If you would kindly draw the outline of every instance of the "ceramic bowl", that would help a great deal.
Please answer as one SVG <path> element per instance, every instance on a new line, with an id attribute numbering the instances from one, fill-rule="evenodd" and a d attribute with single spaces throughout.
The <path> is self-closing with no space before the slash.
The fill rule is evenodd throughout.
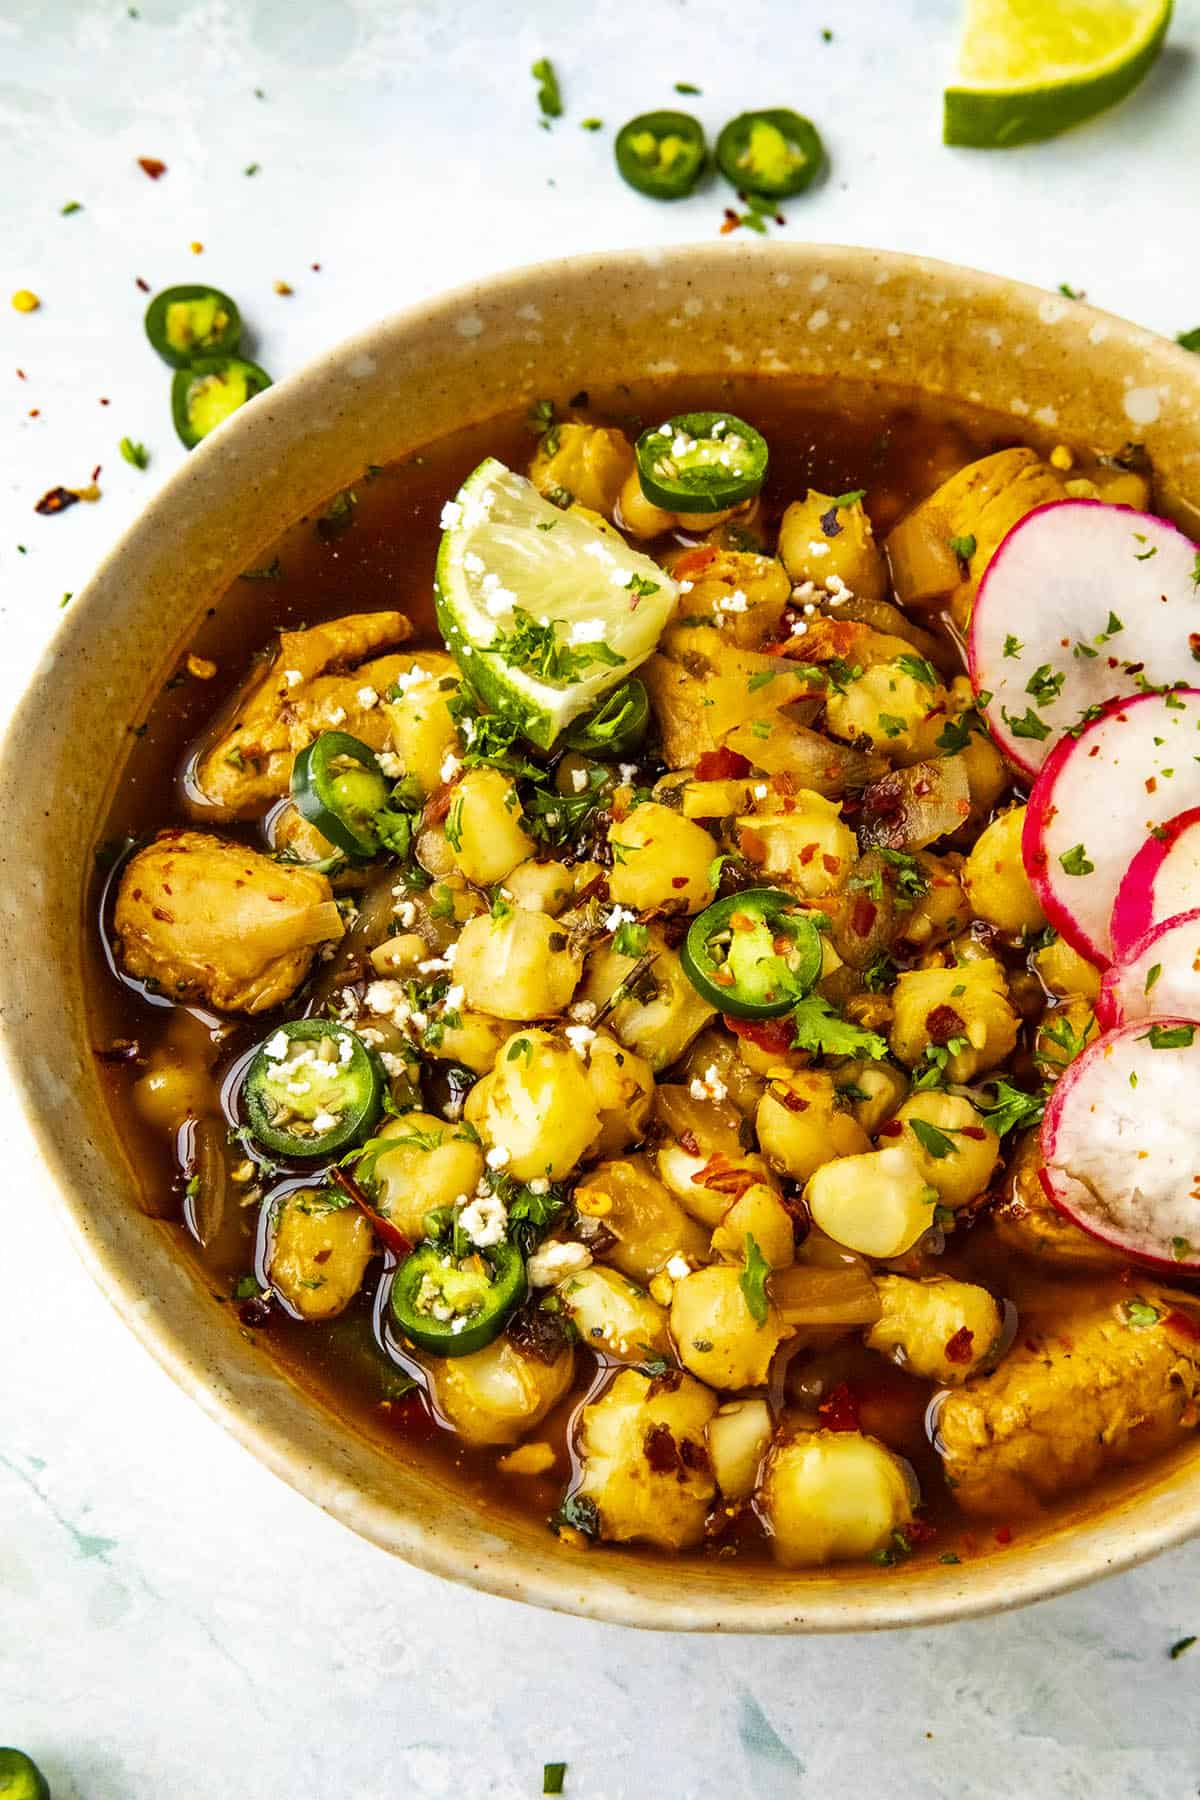
<path id="1" fill-rule="evenodd" d="M 98 1083 L 84 1008 L 80 921 L 93 844 L 122 763 L 131 704 L 158 691 L 205 608 L 289 524 L 378 463 L 537 396 L 647 375 L 760 373 L 940 394 L 1006 414 L 1016 435 L 1036 424 L 1097 446 L 1141 440 L 1152 455 L 1163 503 L 1194 534 L 1200 521 L 1200 361 L 1148 332 L 1061 297 L 961 268 L 864 249 L 775 243 L 743 249 L 724 243 L 659 252 L 613 253 L 521 270 L 429 302 L 378 324 L 266 393 L 190 456 L 77 597 L 10 727 L 0 760 L 0 928 L 8 952 L 0 962 L 2 1037 L 58 1202 L 89 1269 L 134 1332 L 177 1382 L 271 1469 L 355 1531 L 422 1568 L 500 1595 L 601 1619 L 667 1629 L 792 1632 L 925 1624 L 1017 1605 L 1138 1562 L 1200 1529 L 1200 1465 L 1193 1456 L 1145 1470 L 1114 1501 L 1023 1528 L 1012 1546 L 964 1565 L 790 1573 L 714 1560 L 679 1564 L 612 1549 L 592 1554 L 565 1549 L 538 1520 L 481 1510 L 436 1473 L 355 1434 L 246 1342 L 163 1227 L 137 1212 L 127 1160 Z"/>

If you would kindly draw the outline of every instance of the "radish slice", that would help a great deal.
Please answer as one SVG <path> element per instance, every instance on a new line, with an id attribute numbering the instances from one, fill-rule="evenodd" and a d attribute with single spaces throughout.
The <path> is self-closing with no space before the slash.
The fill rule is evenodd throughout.
<path id="1" fill-rule="evenodd" d="M 1114 905 L 1110 929 L 1114 957 L 1126 961 L 1135 946 L 1153 927 L 1188 911 L 1200 898 L 1200 807 L 1194 807 L 1175 816 L 1150 837 L 1134 857 L 1120 885 Z"/>
<path id="2" fill-rule="evenodd" d="M 1200 1271 L 1200 1139 L 1195 1120 L 1195 1097 L 1200 1079 L 1200 1025 L 1186 1018 L 1162 1017 L 1133 1023 L 1095 1040 L 1070 1066 L 1053 1090 L 1041 1127 L 1042 1184 L 1053 1205 L 1092 1236 L 1133 1257 L 1187 1272 Z"/>
<path id="3" fill-rule="evenodd" d="M 1076 735 L 1061 738 L 1043 767 L 1030 794 L 1021 844 L 1026 868 L 1047 917 L 1074 948 L 1103 967 L 1113 960 L 1110 925 L 1115 898 L 1128 866 L 1146 838 L 1185 808 L 1200 804 L 1200 689 L 1186 689 L 1164 694 L 1144 694 L 1111 705 Z"/>
<path id="4" fill-rule="evenodd" d="M 1065 500 L 1037 508 L 1013 526 L 988 563 L 973 609 L 968 646 L 970 674 L 991 734 L 1005 755 L 1029 774 L 1036 774 L 1063 733 L 1092 708 L 1143 685 L 1163 686 L 1188 680 L 1200 655 L 1200 550 L 1173 525 L 1155 516 L 1094 500 Z"/>
<path id="5" fill-rule="evenodd" d="M 1166 1013 L 1200 1019 L 1200 909 L 1194 909 L 1156 925 L 1124 959 L 1106 971 L 1094 1013 L 1103 1030 Z"/>

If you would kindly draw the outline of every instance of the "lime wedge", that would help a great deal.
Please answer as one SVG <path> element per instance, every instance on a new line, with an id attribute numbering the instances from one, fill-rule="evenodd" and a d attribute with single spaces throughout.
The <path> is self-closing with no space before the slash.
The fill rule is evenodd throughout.
<path id="1" fill-rule="evenodd" d="M 651 654 L 677 600 L 678 586 L 656 562 L 629 547 L 615 530 L 605 529 L 581 513 L 556 509 L 525 479 L 491 457 L 477 467 L 442 513 L 443 534 L 436 564 L 435 599 L 439 624 L 448 648 L 486 708 L 515 721 L 532 743 L 547 749 L 571 720 L 591 709 Z"/>
<path id="2" fill-rule="evenodd" d="M 1098 114 L 1126 96 L 1147 73 L 1163 42 L 1171 16 L 1173 0 L 968 0 L 957 80 L 944 93 L 944 140 L 947 144 L 997 149 L 1051 137 Z"/>

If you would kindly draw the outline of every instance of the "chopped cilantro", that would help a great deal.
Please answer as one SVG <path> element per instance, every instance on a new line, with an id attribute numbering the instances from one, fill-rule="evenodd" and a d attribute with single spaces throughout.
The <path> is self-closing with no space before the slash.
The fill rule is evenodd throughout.
<path id="1" fill-rule="evenodd" d="M 1050 728 L 1032 708 L 1027 708 L 1023 716 L 1017 717 L 1011 715 L 1006 707 L 1001 706 L 1001 714 L 1014 737 L 1042 741 L 1050 735 Z"/>
<path id="2" fill-rule="evenodd" d="M 498 632 L 490 645 L 480 648 L 479 654 L 498 658 L 510 667 L 533 675 L 553 686 L 564 686 L 578 679 L 585 670 L 595 664 L 618 668 L 623 660 L 603 641 L 569 645 L 560 639 L 553 621 L 543 625 L 522 607 L 514 606 L 512 614 L 512 630 Z"/>
<path id="3" fill-rule="evenodd" d="M 1187 350 L 1200 353 L 1200 326 L 1191 330 L 1178 334 L 1176 340 L 1179 345 Z"/>
<path id="4" fill-rule="evenodd" d="M 126 436 L 119 441 L 119 452 L 124 460 L 141 471 L 148 466 L 149 454 L 144 445 Z"/>
<path id="5" fill-rule="evenodd" d="M 1134 1299 L 1125 1303 L 1123 1309 L 1125 1321 L 1129 1328 L 1139 1330 L 1149 1329 L 1158 1324 L 1162 1316 L 1158 1308 L 1144 1301 Z"/>
<path id="6" fill-rule="evenodd" d="M 957 1153 L 957 1148 L 953 1143 L 951 1137 L 928 1122 L 919 1118 L 911 1117 L 906 1122 L 918 1142 L 927 1153 L 938 1160 Z"/>
<path id="7" fill-rule="evenodd" d="M 674 84 L 674 90 L 677 94 L 696 96 L 701 95 L 703 91 L 699 86 L 687 81 L 679 81 Z"/>
<path id="8" fill-rule="evenodd" d="M 544 120 L 560 117 L 564 113 L 560 87 L 554 67 L 548 58 L 541 57 L 532 64 L 531 73 L 538 84 L 537 99 Z"/>
<path id="9" fill-rule="evenodd" d="M 631 592 L 638 601 L 660 591 L 660 584 L 641 576 L 635 572 L 630 577 L 629 581 L 625 585 L 626 590 Z"/>
<path id="10" fill-rule="evenodd" d="M 949 546 L 962 563 L 969 562 L 974 555 L 977 547 L 977 540 L 973 534 L 965 534 L 960 536 L 952 536 L 947 541 Z"/>
<path id="11" fill-rule="evenodd" d="M 1006 658 L 1016 657 L 1024 647 L 1022 642 L 1012 634 L 1007 634 L 1005 640 L 1003 654 Z"/>
<path id="12" fill-rule="evenodd" d="M 580 123 L 583 130 L 591 132 L 596 132 L 603 128 L 603 120 L 594 116 L 583 119 Z"/>
<path id="13" fill-rule="evenodd" d="M 743 1271 L 739 1279 L 739 1285 L 748 1309 L 760 1328 L 766 1324 L 768 1313 L 768 1301 L 766 1291 L 766 1279 L 770 1272 L 770 1266 L 752 1235 L 747 1234 L 745 1238 L 745 1261 Z"/>
<path id="14" fill-rule="evenodd" d="M 1026 685 L 1025 692 L 1031 695 L 1039 707 L 1048 705 L 1059 697 L 1065 678 L 1064 673 L 1052 671 L 1050 664 L 1043 664 L 1036 669 Z"/>
<path id="15" fill-rule="evenodd" d="M 849 491 L 833 499 L 833 507 L 839 509 L 848 509 L 861 502 L 865 497 L 866 489 L 858 489 Z"/>
<path id="16" fill-rule="evenodd" d="M 1043 1095 L 1031 1095 L 1002 1078 L 997 1078 L 993 1084 L 995 1093 L 995 1103 L 983 1111 L 984 1122 L 997 1137 L 1004 1137 L 1008 1132 L 1039 1123 L 1044 1112 L 1045 1100 Z"/>
<path id="17" fill-rule="evenodd" d="M 543 1771 L 543 1796 L 558 1796 L 564 1793 L 564 1780 L 567 1767 L 566 1762 L 549 1762 L 544 1764 Z"/>
<path id="18" fill-rule="evenodd" d="M 82 203 L 73 200 L 67 202 L 61 207 L 60 212 L 62 216 L 69 216 L 79 211 L 83 210 Z"/>
<path id="19" fill-rule="evenodd" d="M 1198 1641 L 1196 1635 L 1189 1635 L 1178 1640 L 1170 1646 L 1168 1653 L 1170 1660 L 1176 1660 L 1181 1656 L 1193 1645 Z M 1200 350 L 1200 341 L 1194 347 Z M 1200 339 L 1200 333 L 1196 333 L 1197 338 Z"/>
<path id="20" fill-rule="evenodd" d="M 1152 1049 L 1164 1049 L 1190 1047 L 1194 1040 L 1196 1027 L 1191 1024 L 1187 1024 L 1171 1027 L 1153 1024 L 1141 1041 L 1148 1041 Z"/>
<path id="21" fill-rule="evenodd" d="M 793 1015 L 796 1032 L 793 1047 L 833 1055 L 866 1056 L 878 1061 L 887 1055 L 887 1042 L 876 1033 L 846 1020 L 826 1000 L 816 993 L 810 993 L 795 1005 Z"/>
<path id="22" fill-rule="evenodd" d="M 641 957 L 649 947 L 649 929 L 647 925 L 628 921 L 621 923 L 616 932 L 613 942 L 613 948 L 620 955 L 633 958 Z"/>
<path id="23" fill-rule="evenodd" d="M 1081 842 L 1059 856 L 1059 861 L 1065 873 L 1075 877 L 1086 876 L 1094 871 L 1095 865 L 1088 857 L 1084 846 Z"/>
<path id="24" fill-rule="evenodd" d="M 1150 969 L 1147 974 L 1144 986 L 1144 993 L 1148 995 L 1160 977 L 1162 972 L 1162 964 L 1156 963 Z"/>
<path id="25" fill-rule="evenodd" d="M 572 1494 L 567 1496 L 549 1522 L 552 1530 L 557 1531 L 565 1527 L 573 1529 L 589 1539 L 599 1538 L 600 1528 L 599 1514 L 595 1502 L 586 1496 Z"/>
<path id="26" fill-rule="evenodd" d="M 924 685 L 934 688 L 939 687 L 939 678 L 928 660 L 913 654 L 904 653 L 895 659 L 897 663 L 910 677 Z"/>

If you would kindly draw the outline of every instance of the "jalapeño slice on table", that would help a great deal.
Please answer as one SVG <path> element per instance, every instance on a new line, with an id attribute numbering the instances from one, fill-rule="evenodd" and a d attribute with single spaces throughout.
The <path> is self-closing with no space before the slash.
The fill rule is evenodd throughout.
<path id="1" fill-rule="evenodd" d="M 14 1748 L 0 1748 L 0 1797 L 4 1800 L 50 1800 L 50 1789 L 38 1766 L 24 1753 Z"/>
<path id="2" fill-rule="evenodd" d="M 398 1328 L 419 1348 L 440 1356 L 462 1356 L 483 1348 L 499 1334 L 510 1314 L 526 1296 L 527 1283 L 523 1258 L 514 1246 L 504 1241 L 494 1247 L 459 1257 L 433 1243 L 423 1244 L 404 1261 L 396 1272 L 391 1291 L 391 1309 Z"/>
<path id="3" fill-rule="evenodd" d="M 296 756 L 291 777 L 291 797 L 301 815 L 331 843 L 352 858 L 370 858 L 378 854 L 380 842 L 374 819 L 387 805 L 390 789 L 373 749 L 351 734 L 334 731 L 322 733 Z"/>
<path id="4" fill-rule="evenodd" d="M 823 953 L 819 932 L 811 917 L 790 894 L 776 888 L 749 889 L 718 901 L 694 918 L 679 954 L 686 974 L 700 995 L 725 1014 L 744 1019 L 764 1019 L 783 1014 L 812 988 L 821 971 Z"/>
<path id="5" fill-rule="evenodd" d="M 152 346 L 162 359 L 174 368 L 185 368 L 198 358 L 234 355 L 241 337 L 241 320 L 237 304 L 220 290 L 200 285 L 181 285 L 163 290 L 150 301 L 144 319 L 146 334 Z"/>
<path id="6" fill-rule="evenodd" d="M 381 1111 L 383 1082 L 378 1062 L 354 1032 L 332 1020 L 313 1018 L 289 1022 L 277 1028 L 259 1047 L 248 1068 L 243 1084 L 242 1107 L 253 1138 L 262 1148 L 276 1155 L 305 1158 L 326 1157 L 344 1150 L 368 1133 Z"/>
<path id="7" fill-rule="evenodd" d="M 242 405 L 272 385 L 270 377 L 257 365 L 236 356 L 202 357 L 177 371 L 172 382 L 172 413 L 177 435 L 187 448 L 193 448 Z"/>
<path id="8" fill-rule="evenodd" d="M 614 151 L 619 173 L 628 184 L 647 196 L 664 200 L 682 199 L 692 191 L 704 170 L 707 158 L 707 146 L 702 126 L 693 116 L 672 109 L 638 115 L 621 128 L 615 140 Z"/>
<path id="9" fill-rule="evenodd" d="M 694 412 L 678 415 L 640 437 L 635 451 L 640 488 L 651 503 L 673 513 L 708 513 L 722 511 L 758 494 L 766 477 L 769 451 L 765 439 L 751 426 L 728 412 Z"/>
<path id="10" fill-rule="evenodd" d="M 813 182 L 824 161 L 824 148 L 820 136 L 810 120 L 788 109 L 770 109 L 742 114 L 724 125 L 716 144 L 716 160 L 722 173 L 738 190 L 762 196 L 781 198 L 801 193 Z"/>
<path id="11" fill-rule="evenodd" d="M 643 683 L 634 677 L 613 690 L 595 711 L 581 718 L 564 733 L 563 743 L 570 749 L 603 757 L 626 756 L 638 749 L 646 737 L 650 720 L 648 695 Z"/>

